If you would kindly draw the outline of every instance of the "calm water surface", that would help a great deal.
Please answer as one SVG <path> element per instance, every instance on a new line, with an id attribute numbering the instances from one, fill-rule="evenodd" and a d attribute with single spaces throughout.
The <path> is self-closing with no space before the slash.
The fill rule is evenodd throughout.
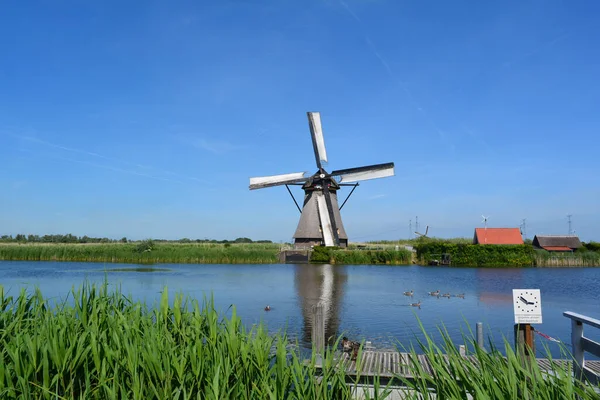
<path id="1" fill-rule="evenodd" d="M 543 268 L 533 269 L 499 268 L 491 269 L 403 266 L 257 265 L 212 265 L 162 264 L 149 272 L 146 265 L 46 262 L 16 262 L 0 261 L 0 284 L 11 294 L 17 294 L 22 287 L 31 290 L 38 286 L 47 298 L 63 300 L 73 286 L 78 287 L 85 281 L 101 282 L 106 278 L 110 285 L 120 285 L 123 292 L 150 305 L 157 301 L 164 286 L 168 286 L 170 293 L 180 292 L 200 300 L 213 294 L 217 308 L 225 314 L 232 303 L 247 325 L 264 321 L 272 332 L 285 328 L 290 336 L 298 339 L 305 345 L 310 344 L 311 309 L 317 302 L 324 301 L 326 305 L 327 331 L 328 335 L 345 334 L 355 340 L 369 339 L 376 348 L 392 348 L 398 341 L 407 345 L 419 330 L 417 316 L 425 328 L 437 338 L 436 327 L 444 324 L 457 344 L 462 341 L 460 332 L 475 327 L 475 322 L 483 322 L 486 332 L 497 345 L 502 345 L 503 336 L 512 341 L 513 319 L 512 288 L 540 288 L 542 293 L 543 324 L 536 326 L 539 331 L 570 344 L 570 321 L 561 315 L 565 311 L 572 311 L 600 319 L 600 268 Z M 537 336 L 538 349 L 547 344 L 555 357 L 560 355 L 558 345 Z M 436 290 L 454 295 L 464 293 L 466 297 L 436 298 L 426 293 Z M 586 335 L 600 341 L 600 330 L 586 329 Z M 415 291 L 412 299 L 402 294 L 409 290 Z M 421 300 L 421 308 L 408 306 Z M 266 304 L 272 307 L 271 313 L 263 310 Z"/>

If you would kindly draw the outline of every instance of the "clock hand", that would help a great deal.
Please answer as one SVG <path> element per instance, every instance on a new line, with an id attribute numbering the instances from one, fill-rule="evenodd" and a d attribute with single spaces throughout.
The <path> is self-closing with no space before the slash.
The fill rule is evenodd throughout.
<path id="1" fill-rule="evenodd" d="M 520 296 L 519 299 L 520 301 L 527 305 L 528 303 L 528 301 L 522 296 Z"/>

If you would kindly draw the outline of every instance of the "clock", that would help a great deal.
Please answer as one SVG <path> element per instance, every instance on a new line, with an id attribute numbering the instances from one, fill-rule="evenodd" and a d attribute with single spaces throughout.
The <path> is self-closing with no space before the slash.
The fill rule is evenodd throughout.
<path id="1" fill-rule="evenodd" d="M 530 313 L 534 311 L 539 308 L 539 300 L 536 294 L 532 292 L 526 291 L 522 291 L 517 294 L 516 304 L 515 305 L 518 310 L 525 313 Z"/>
<path id="2" fill-rule="evenodd" d="M 513 302 L 515 319 L 515 323 L 542 323 L 541 299 L 540 290 L 538 289 L 513 289 Z"/>

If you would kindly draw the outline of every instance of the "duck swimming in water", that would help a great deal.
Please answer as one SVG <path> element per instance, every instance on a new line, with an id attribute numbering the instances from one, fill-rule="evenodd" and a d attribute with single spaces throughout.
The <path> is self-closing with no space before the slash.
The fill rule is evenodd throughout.
<path id="1" fill-rule="evenodd" d="M 451 297 L 451 294 L 449 293 L 445 293 L 440 296 L 444 297 L 449 298 Z"/>
<path id="2" fill-rule="evenodd" d="M 264 309 L 264 311 L 270 311 L 271 309 L 271 308 L 268 304 Z"/>
<path id="3" fill-rule="evenodd" d="M 421 302 L 420 300 L 418 303 L 411 303 L 410 306 L 416 307 L 420 308 Z"/>
<path id="4" fill-rule="evenodd" d="M 429 292 L 429 295 L 434 296 L 438 296 L 440 295 L 440 291 L 438 289 L 437 291 L 431 292 Z"/>
<path id="5" fill-rule="evenodd" d="M 463 299 L 465 298 L 465 294 L 464 293 L 460 294 L 454 295 L 459 298 L 463 298 Z"/>
<path id="6" fill-rule="evenodd" d="M 405 297 L 406 296 L 408 296 L 412 297 L 413 295 L 413 290 L 408 291 L 404 292 Z"/>

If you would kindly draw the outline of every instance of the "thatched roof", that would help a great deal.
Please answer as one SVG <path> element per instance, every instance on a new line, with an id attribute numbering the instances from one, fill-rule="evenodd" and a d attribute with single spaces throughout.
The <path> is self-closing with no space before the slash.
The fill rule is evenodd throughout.
<path id="1" fill-rule="evenodd" d="M 571 249 L 576 249 L 582 246 L 582 245 L 578 237 L 574 235 L 536 235 L 533 240 L 533 245 L 540 248 L 553 247 L 567 247 Z"/>

